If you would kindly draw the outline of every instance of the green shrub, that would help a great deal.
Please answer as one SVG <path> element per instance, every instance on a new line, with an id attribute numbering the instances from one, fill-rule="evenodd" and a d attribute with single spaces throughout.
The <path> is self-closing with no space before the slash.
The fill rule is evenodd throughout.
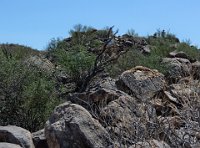
<path id="1" fill-rule="evenodd" d="M 30 82 L 25 83 L 24 87 L 23 88 L 23 92 L 22 97 L 24 101 L 22 105 L 23 111 L 24 112 L 23 116 L 23 120 L 24 122 L 23 127 L 25 127 L 32 130 L 37 130 L 44 127 L 44 124 L 53 110 L 55 106 L 59 104 L 59 99 L 55 96 L 57 96 L 54 89 L 55 83 L 47 76 L 43 73 L 42 73 L 37 70 L 32 70 L 27 73 L 29 76 L 26 80 Z"/>
<path id="2" fill-rule="evenodd" d="M 76 46 L 74 46 L 69 50 L 68 51 L 60 49 L 59 51 L 58 49 L 56 55 L 58 59 L 58 64 L 62 66 L 70 75 L 70 76 L 78 78 L 86 71 L 92 67 L 94 63 L 95 56 L 91 53 L 88 52 L 84 46 L 78 45 Z"/>
<path id="3" fill-rule="evenodd" d="M 7 58 L 4 53 L 0 49 L 0 60 L 1 58 L 0 65 L 1 68 L 0 71 L 0 125 L 8 125 L 8 124 L 20 126 L 25 128 L 31 131 L 35 131 L 43 127 L 47 119 L 54 107 L 58 104 L 59 100 L 56 99 L 54 88 L 54 82 L 44 73 L 32 67 L 27 67 L 21 60 L 17 60 L 13 57 Z"/>
<path id="4" fill-rule="evenodd" d="M 33 55 L 39 55 L 40 53 L 40 52 L 36 50 L 29 47 L 16 44 L 0 44 L 0 50 L 4 50 L 2 51 L 7 52 L 8 55 L 9 53 L 9 56 L 14 58 L 18 60 L 25 59 L 30 56 Z"/>

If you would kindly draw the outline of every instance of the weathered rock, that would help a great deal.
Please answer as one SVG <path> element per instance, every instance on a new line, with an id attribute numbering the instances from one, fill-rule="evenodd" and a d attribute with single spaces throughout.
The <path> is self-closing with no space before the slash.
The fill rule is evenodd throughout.
<path id="1" fill-rule="evenodd" d="M 139 136 L 141 131 L 135 131 L 134 128 L 134 124 L 132 123 L 136 123 L 137 119 L 138 119 L 137 116 L 141 116 L 141 113 L 137 106 L 134 102 L 131 97 L 123 97 L 123 96 L 118 99 L 111 102 L 103 109 L 102 109 L 100 113 L 100 117 L 102 124 L 106 129 L 110 134 L 111 132 L 111 137 L 115 143 L 119 143 L 118 142 L 122 143 L 126 143 L 130 142 L 128 140 L 132 141 L 131 137 L 138 136 Z M 144 129 L 144 125 L 142 128 Z"/>
<path id="2" fill-rule="evenodd" d="M 170 52 L 169 55 L 170 58 L 176 58 L 174 57 L 179 58 L 189 59 L 189 57 L 185 52 L 181 51 L 175 51 L 177 50 Z"/>
<path id="3" fill-rule="evenodd" d="M 138 66 L 134 68 L 126 71 L 122 73 L 119 79 L 116 83 L 118 88 L 119 89 L 127 93 L 131 94 L 140 99 L 144 101 L 153 97 L 155 94 L 163 89 L 165 85 L 164 75 L 155 70 L 152 70 L 148 68 L 140 66 Z"/>
<path id="4" fill-rule="evenodd" d="M 19 145 L 18 145 L 10 143 L 3 142 L 1 143 L 0 144 L 0 148 L 23 148 Z"/>
<path id="5" fill-rule="evenodd" d="M 172 130 L 171 128 L 167 128 L 166 131 L 170 131 L 170 133 L 164 135 L 165 139 L 166 143 L 167 143 L 172 147 L 190 148 L 196 147 L 195 148 L 197 147 L 194 146 L 200 145 L 200 142 L 198 138 L 197 138 L 199 133 L 199 129 L 193 130 L 195 129 L 182 127 L 179 129 Z"/>
<path id="6" fill-rule="evenodd" d="M 100 115 L 100 120 L 102 124 L 107 130 L 110 134 L 110 136 L 116 144 L 117 143 L 126 143 L 126 146 L 131 146 L 136 137 L 139 139 L 142 138 L 147 131 L 146 125 L 150 122 L 154 122 L 155 120 L 156 114 L 155 110 L 151 105 L 147 105 L 143 103 L 141 104 L 136 101 L 137 99 L 133 97 L 129 96 L 122 96 L 115 100 L 110 102 L 106 107 L 101 110 Z"/>
<path id="7" fill-rule="evenodd" d="M 182 119 L 178 116 L 174 116 L 172 117 L 158 117 L 158 119 L 159 123 L 165 127 L 167 130 L 167 128 L 171 128 L 172 130 L 177 129 L 181 129 L 179 128 L 184 127 L 185 123 L 183 119 Z"/>
<path id="8" fill-rule="evenodd" d="M 92 148 L 107 147 L 109 144 L 109 135 L 107 132 L 101 125 L 98 121 L 94 119 L 88 111 L 82 107 L 78 105 L 69 103 L 70 102 L 67 102 L 58 106 L 57 106 L 53 113 L 47 122 L 45 128 L 45 135 L 47 139 L 48 146 L 51 148 Z"/>
<path id="9" fill-rule="evenodd" d="M 48 148 L 48 146 L 46 138 L 44 133 L 44 129 L 40 130 L 36 132 L 32 133 L 33 140 L 35 147 L 36 148 Z"/>
<path id="10" fill-rule="evenodd" d="M 100 88 L 103 88 L 111 90 L 116 90 L 117 88 L 115 83 L 116 81 L 115 79 L 108 77 L 108 74 L 106 73 L 101 73 L 103 74 L 99 74 L 97 77 L 93 78 L 91 82 L 90 83 L 88 90 L 96 90 Z"/>
<path id="11" fill-rule="evenodd" d="M 2 142 L 6 142 L 15 144 L 19 145 L 24 148 L 34 148 L 34 145 L 32 140 L 32 136 L 30 132 L 20 127 L 14 126 L 0 126 L 0 141 Z"/>
<path id="12" fill-rule="evenodd" d="M 188 83 L 184 83 L 172 84 L 169 86 L 170 92 L 169 94 L 175 98 L 173 99 L 177 99 L 176 100 L 175 102 L 179 104 L 176 105 L 187 107 L 190 105 L 190 101 L 193 101 L 199 98 L 200 94 L 199 85 L 200 83 L 197 81 L 190 80 L 190 82 Z"/>
<path id="13" fill-rule="evenodd" d="M 196 63 L 192 63 L 192 74 L 194 78 L 195 79 L 196 79 L 200 80 L 200 62 L 198 61 L 194 62 Z"/>
<path id="14" fill-rule="evenodd" d="M 188 59 L 180 58 L 163 58 L 163 63 L 168 64 L 169 68 L 169 70 L 167 76 L 167 77 L 170 82 L 174 82 L 174 81 L 176 82 L 182 78 L 182 77 L 186 77 L 190 75 L 191 74 L 192 66 L 189 60 Z"/>
<path id="15" fill-rule="evenodd" d="M 69 100 L 73 103 L 78 104 L 84 107 L 85 108 L 93 115 L 95 109 L 95 113 L 96 113 L 100 112 L 100 109 L 103 108 L 110 102 L 117 99 L 121 96 L 127 96 L 127 94 L 122 91 L 118 90 L 115 83 L 115 80 L 111 78 L 107 77 L 99 79 L 100 78 L 95 79 L 90 83 L 90 87 L 89 88 L 86 92 L 80 93 L 75 93 L 68 95 L 68 100 Z"/>
<path id="16" fill-rule="evenodd" d="M 152 140 L 142 142 L 138 142 L 134 145 L 129 147 L 130 148 L 170 148 L 170 146 L 166 143 L 163 141 L 159 141 L 154 139 Z"/>
<path id="17" fill-rule="evenodd" d="M 91 107 L 98 105 L 105 106 L 110 102 L 114 100 L 119 98 L 121 95 L 126 94 L 121 91 L 117 90 L 113 90 L 102 88 L 100 88 L 96 90 L 91 90 L 87 92 L 79 93 L 75 93 L 68 96 L 68 99 L 73 103 L 79 104 L 80 105 L 84 107 L 89 110 L 93 109 Z"/>
<path id="18" fill-rule="evenodd" d="M 169 116 L 180 115 L 180 113 L 176 105 L 169 101 L 164 99 L 164 100 L 159 99 L 155 99 L 151 101 L 152 104 L 156 111 L 157 116 L 161 116 L 161 117 L 165 116 L 163 117 Z"/>
<path id="19" fill-rule="evenodd" d="M 51 73 L 52 72 L 56 69 L 55 68 L 54 64 L 49 61 L 48 59 L 40 57 L 41 56 L 34 56 L 30 57 L 30 58 L 26 60 L 27 65 L 35 66 L 35 67 L 39 68 L 39 69 L 44 71 L 47 72 Z"/>
<path id="20" fill-rule="evenodd" d="M 178 51 L 176 50 L 169 53 L 169 55 L 170 58 L 180 58 L 187 59 L 192 63 L 196 61 L 197 60 L 189 56 L 184 52 L 182 51 Z"/>

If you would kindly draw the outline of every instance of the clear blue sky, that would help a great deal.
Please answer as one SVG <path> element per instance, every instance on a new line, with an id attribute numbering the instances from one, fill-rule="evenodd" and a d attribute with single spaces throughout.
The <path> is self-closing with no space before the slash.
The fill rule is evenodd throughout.
<path id="1" fill-rule="evenodd" d="M 95 27 L 99 29 L 114 25 L 116 29 L 119 29 L 119 33 L 121 34 L 125 33 L 128 29 L 134 29 L 139 35 L 143 35 L 153 34 L 158 28 L 168 30 L 178 36 L 181 40 L 190 39 L 192 44 L 200 46 L 200 0 L 0 0 L 0 43 L 15 43 L 22 44 L 39 49 L 44 49 L 52 38 L 61 37 L 63 38 L 67 36 L 70 29 L 72 29 L 74 25 L 81 24 Z"/>

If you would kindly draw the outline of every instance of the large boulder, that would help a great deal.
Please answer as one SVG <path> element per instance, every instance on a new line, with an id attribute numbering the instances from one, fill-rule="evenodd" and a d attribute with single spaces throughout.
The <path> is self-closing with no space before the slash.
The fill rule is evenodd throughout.
<path id="1" fill-rule="evenodd" d="M 66 103 L 60 105 L 55 108 L 54 112 L 50 117 L 46 124 L 45 129 L 45 135 L 47 139 L 48 146 L 51 148 L 93 148 L 106 147 L 108 146 L 110 141 L 109 136 L 107 132 L 101 125 L 98 121 L 94 119 L 88 111 L 79 105 L 75 104 L 71 104 L 70 102 L 64 102 Z"/>
<path id="2" fill-rule="evenodd" d="M 20 127 L 14 126 L 0 126 L 0 141 L 2 142 L 6 142 L 15 144 L 19 145 L 24 148 L 34 148 L 34 145 L 32 140 L 32 136 L 30 132 Z"/>
<path id="3" fill-rule="evenodd" d="M 15 144 L 3 142 L 1 143 L 0 144 L 0 148 L 23 148 L 20 146 Z"/>
<path id="4" fill-rule="evenodd" d="M 142 112 L 142 106 L 141 109 L 137 103 L 136 104 L 135 98 L 125 96 L 121 96 L 116 100 L 112 101 L 105 107 L 101 110 L 100 115 L 100 119 L 101 123 L 106 129 L 110 134 L 110 136 L 116 144 L 117 143 L 127 143 L 127 145 L 130 145 L 130 141 L 134 140 L 133 137 L 136 137 L 141 138 L 142 133 L 140 132 L 144 131 L 144 123 L 138 123 L 139 116 L 140 118 L 144 112 Z M 137 130 L 135 130 L 135 125 L 141 127 Z"/>
<path id="5" fill-rule="evenodd" d="M 136 98 L 129 96 L 122 96 L 117 99 L 112 101 L 105 107 L 101 110 L 100 115 L 100 119 L 101 123 L 106 129 L 110 134 L 110 136 L 112 140 L 115 144 L 119 145 L 123 144 L 125 148 L 126 147 L 130 146 L 135 142 L 136 142 L 140 139 L 146 137 L 146 133 L 150 132 L 149 128 L 150 126 L 154 126 L 156 122 L 156 111 L 151 104 L 139 103 Z M 155 132 L 156 134 L 159 130 L 157 127 Z"/>
<path id="6" fill-rule="evenodd" d="M 164 89 L 165 85 L 164 75 L 160 73 L 156 70 L 152 70 L 148 68 L 140 66 L 138 66 L 134 68 L 126 71 L 121 74 L 119 80 L 116 82 L 117 88 L 129 94 L 131 94 L 137 98 L 142 100 L 145 101 L 148 99 L 152 98 L 158 92 Z"/>
<path id="7" fill-rule="evenodd" d="M 181 51 L 178 51 L 176 50 L 169 53 L 169 55 L 170 58 L 176 58 L 174 57 L 178 58 L 182 58 L 189 59 L 189 57 L 185 52 Z"/>
<path id="8" fill-rule="evenodd" d="M 162 63 L 164 63 L 168 65 L 169 69 L 167 76 L 168 80 L 173 83 L 173 82 L 177 82 L 179 80 L 183 77 L 186 77 L 191 75 L 192 66 L 190 61 L 188 59 L 180 58 L 163 58 Z"/>
<path id="9" fill-rule="evenodd" d="M 192 63 L 196 61 L 196 59 L 192 58 L 185 53 L 186 52 L 180 51 L 175 50 L 169 53 L 168 57 L 173 58 L 180 58 L 187 59 Z"/>

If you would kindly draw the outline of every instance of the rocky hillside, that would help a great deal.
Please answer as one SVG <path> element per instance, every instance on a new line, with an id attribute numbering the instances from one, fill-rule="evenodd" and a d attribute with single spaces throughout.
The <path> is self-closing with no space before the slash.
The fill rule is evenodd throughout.
<path id="1" fill-rule="evenodd" d="M 14 74 L 4 74 L 2 70 L 0 72 L 6 76 L 0 79 L 0 99 L 1 103 L 0 116 L 0 147 L 47 148 L 143 148 L 147 148 L 151 147 L 156 148 L 172 148 L 176 147 L 185 148 L 200 147 L 200 51 L 195 47 L 179 41 L 174 35 L 162 31 L 148 37 L 139 37 L 128 34 L 121 36 L 117 36 L 112 27 L 106 30 L 98 30 L 91 28 L 79 28 L 79 30 L 71 31 L 71 37 L 63 40 L 53 40 L 49 45 L 47 51 L 21 59 L 6 58 L 5 51 L 0 54 L 2 60 L 0 64 L 5 70 L 14 71 Z M 19 74 L 18 70 L 13 70 L 12 63 L 15 63 L 14 66 L 22 64 L 26 67 L 19 67 L 28 70 L 26 73 Z M 28 73 L 31 77 L 26 77 Z M 16 80 L 11 80 L 13 76 Z M 18 104 L 14 106 L 11 104 Z"/>

